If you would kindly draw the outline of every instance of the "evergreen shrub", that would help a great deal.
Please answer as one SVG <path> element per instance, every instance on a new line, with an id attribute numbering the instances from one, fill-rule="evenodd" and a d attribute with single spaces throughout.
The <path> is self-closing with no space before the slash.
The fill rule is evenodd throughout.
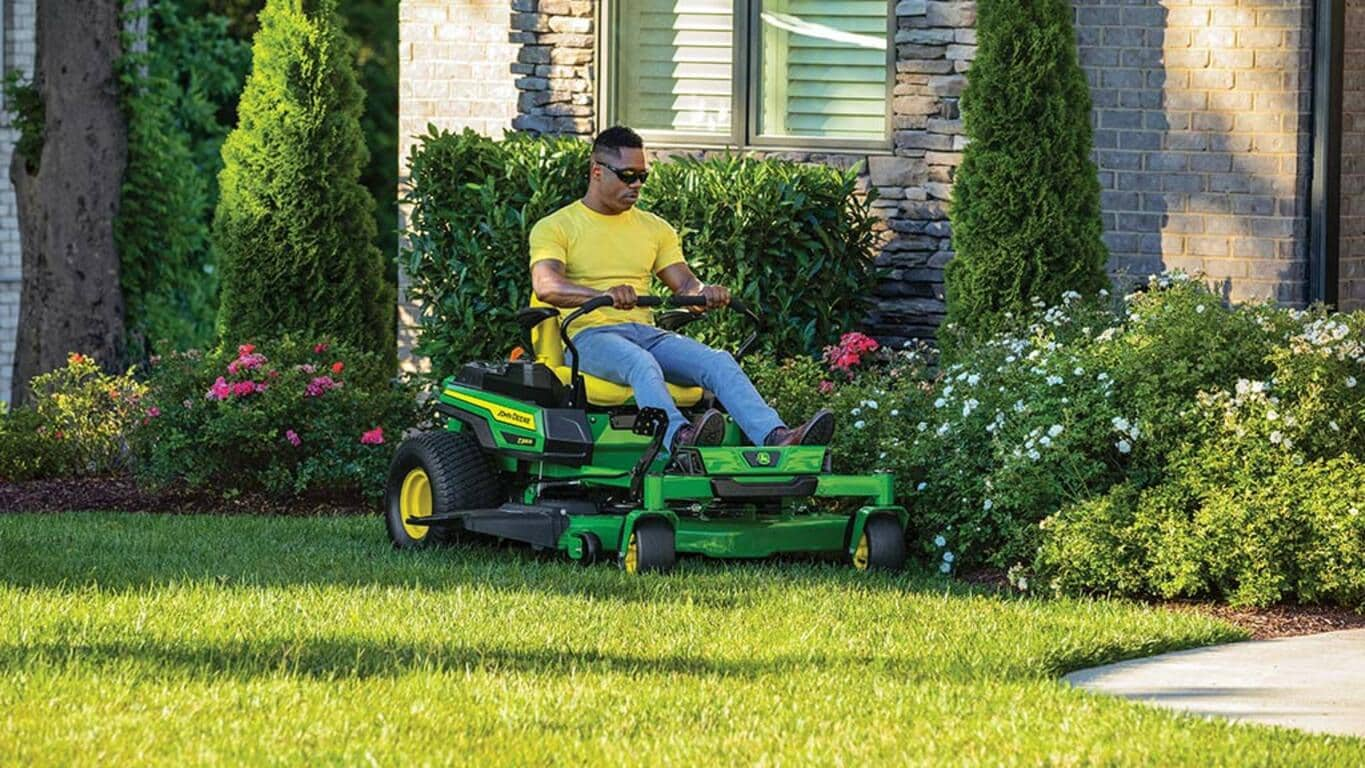
<path id="1" fill-rule="evenodd" d="M 955 179 L 950 215 L 955 256 L 946 267 L 947 323 L 969 337 L 989 335 L 1028 312 L 1034 297 L 1053 305 L 1069 289 L 1089 296 L 1106 284 L 1107 251 L 1101 240 L 1100 193 L 1092 152 L 1091 105 L 1085 76 L 1077 61 L 1071 4 L 1063 0 L 1003 0 L 979 6 L 977 51 L 960 104 L 968 143 Z M 948 333 L 943 340 L 949 351 L 972 343 Z"/>
<path id="2" fill-rule="evenodd" d="M 862 316 L 875 276 L 872 262 L 876 242 L 868 199 L 855 194 L 856 173 L 823 166 L 728 156 L 705 160 L 683 159 L 655 161 L 639 205 L 664 217 L 679 230 L 686 259 L 703 281 L 727 285 L 768 321 L 754 354 L 816 354 Z M 418 353 L 429 357 L 436 375 L 445 375 L 472 358 L 499 359 L 520 342 L 512 316 L 530 300 L 528 235 L 539 218 L 582 197 L 587 188 L 589 146 L 569 138 L 533 138 L 516 133 L 499 142 L 468 131 L 457 134 L 431 129 L 410 154 L 411 212 L 402 259 L 411 280 L 409 295 L 424 307 Z M 721 348 L 736 349 L 753 328 L 737 315 L 723 311 L 688 326 L 687 334 Z"/>
<path id="3" fill-rule="evenodd" d="M 334 0 L 269 0 L 259 17 L 261 26 L 254 40 L 252 69 L 238 107 L 238 125 L 223 144 L 223 168 L 213 234 L 222 276 L 218 330 L 223 339 L 272 338 L 287 334 L 333 337 L 355 349 L 374 353 L 382 370 L 395 367 L 394 292 L 384 278 L 384 262 L 375 245 L 374 202 L 357 180 L 366 155 L 358 121 L 364 99 L 355 77 L 350 43 L 341 31 Z"/>

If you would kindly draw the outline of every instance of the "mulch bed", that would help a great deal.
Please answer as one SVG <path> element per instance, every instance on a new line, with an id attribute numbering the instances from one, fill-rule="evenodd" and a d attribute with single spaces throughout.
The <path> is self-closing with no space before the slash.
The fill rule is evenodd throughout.
<path id="1" fill-rule="evenodd" d="M 352 494 L 315 495 L 285 502 L 252 495 L 229 499 L 177 489 L 154 493 L 143 491 L 127 476 L 94 478 L 42 480 L 19 483 L 0 483 L 0 512 L 59 512 L 73 510 L 95 510 L 203 514 L 268 514 L 298 516 L 377 514 L 378 506 Z M 1169 610 L 1203 613 L 1246 629 L 1255 640 L 1311 634 L 1348 629 L 1365 628 L 1365 615 L 1341 607 L 1286 605 L 1267 608 L 1236 608 L 1212 602 L 1168 600 L 1151 603 Z M 959 575 L 962 580 L 977 586 L 1011 591 L 1003 570 L 983 569 Z"/>
<path id="2" fill-rule="evenodd" d="M 281 501 L 255 495 L 245 495 L 230 499 L 173 488 L 158 492 L 143 491 L 129 476 L 91 478 L 38 480 L 18 483 L 0 483 L 0 512 L 56 512 L 79 510 L 205 514 L 264 514 L 298 516 L 339 515 L 353 514 L 366 515 L 377 513 L 379 507 L 353 494 L 316 494 L 289 501 Z"/>

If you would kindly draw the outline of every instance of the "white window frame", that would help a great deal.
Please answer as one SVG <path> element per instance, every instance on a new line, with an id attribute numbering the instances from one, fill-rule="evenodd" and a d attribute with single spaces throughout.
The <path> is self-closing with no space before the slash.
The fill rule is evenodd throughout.
<path id="1" fill-rule="evenodd" d="M 895 82 L 896 60 L 894 0 L 887 1 L 886 117 L 883 139 L 867 139 L 762 135 L 758 132 L 760 109 L 758 84 L 762 76 L 760 11 L 762 0 L 734 0 L 731 129 L 729 134 L 704 134 L 676 131 L 636 129 L 650 145 L 684 148 L 751 149 L 770 151 L 849 151 L 862 154 L 890 154 L 893 149 L 893 95 Z M 603 76 L 598 78 L 596 120 L 598 131 L 618 123 L 618 106 L 622 95 L 616 92 L 617 75 L 613 37 L 618 26 L 618 7 L 632 0 L 601 0 L 598 5 L 595 70 Z"/>

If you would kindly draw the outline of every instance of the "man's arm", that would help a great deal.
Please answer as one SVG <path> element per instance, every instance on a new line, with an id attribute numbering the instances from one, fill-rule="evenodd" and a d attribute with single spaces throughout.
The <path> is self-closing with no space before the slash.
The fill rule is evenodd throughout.
<path id="1" fill-rule="evenodd" d="M 675 295 L 703 295 L 707 300 L 706 309 L 712 309 L 727 305 L 730 300 L 730 292 L 723 286 L 707 285 L 698 279 L 685 262 L 679 262 L 666 267 L 658 272 L 658 276 Z"/>
<path id="2" fill-rule="evenodd" d="M 613 299 L 615 309 L 629 309 L 635 307 L 637 295 L 633 287 L 628 285 L 615 286 L 604 292 L 569 281 L 565 275 L 563 263 L 552 259 L 541 259 L 532 265 L 532 286 L 535 296 L 542 301 L 559 308 L 567 308 L 580 306 L 590 300 L 603 295 L 610 295 Z"/>

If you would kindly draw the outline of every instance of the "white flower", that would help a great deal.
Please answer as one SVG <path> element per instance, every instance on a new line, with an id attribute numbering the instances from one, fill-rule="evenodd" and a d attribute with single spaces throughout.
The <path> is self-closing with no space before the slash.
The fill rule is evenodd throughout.
<path id="1" fill-rule="evenodd" d="M 1121 454 L 1126 454 L 1130 453 L 1132 447 L 1128 440 L 1122 439 L 1115 444 Z"/>
<path id="2" fill-rule="evenodd" d="M 1339 426 L 1335 420 L 1331 420 L 1329 423 L 1329 427 L 1334 431 L 1339 431 Z"/>
<path id="3" fill-rule="evenodd" d="M 1079 376 L 1083 375 L 1085 372 L 1083 368 L 1078 365 L 1073 371 L 1073 375 Z"/>
<path id="4" fill-rule="evenodd" d="M 989 499 L 983 500 L 983 510 L 990 511 L 993 507 L 993 500 Z"/>
<path id="5" fill-rule="evenodd" d="M 921 432 L 925 431 L 927 428 L 927 422 L 922 421 L 917 424 L 917 430 Z"/>
<path id="6" fill-rule="evenodd" d="M 1206 309 L 1205 305 L 1201 304 L 1196 306 L 1196 310 L 1195 310 L 1197 314 L 1202 314 Z"/>
<path id="7" fill-rule="evenodd" d="M 861 414 L 861 408 L 856 407 L 850 410 L 850 414 L 856 416 Z"/>
<path id="8" fill-rule="evenodd" d="M 968 385 L 974 386 L 980 382 L 980 376 L 974 373 L 967 377 L 967 381 Z"/>
<path id="9" fill-rule="evenodd" d="M 1058 436 L 1063 433 L 1064 429 L 1062 425 L 1058 424 L 1054 424 L 1049 428 L 1048 433 L 1049 436 L 1054 438 Z"/>
<path id="10" fill-rule="evenodd" d="M 1049 375 L 1046 379 L 1046 383 L 1050 386 L 1054 386 L 1063 383 L 1064 379 L 1060 376 L 1054 375 Z"/>
<path id="11" fill-rule="evenodd" d="M 890 413 L 891 417 L 895 417 L 899 415 L 899 410 L 897 409 L 892 409 Z"/>
<path id="12" fill-rule="evenodd" d="M 1045 447 L 1050 446 L 1052 442 L 1051 438 L 1045 435 L 1045 436 L 1040 437 L 1038 443 Z"/>
<path id="13" fill-rule="evenodd" d="M 933 404 L 935 408 L 942 408 L 946 404 L 946 400 L 941 397 L 935 400 Z"/>
<path id="14" fill-rule="evenodd" d="M 1352 376 L 1347 376 L 1345 383 L 1348 388 L 1353 388 L 1356 386 L 1357 382 L 1356 378 Z"/>
<path id="15" fill-rule="evenodd" d="M 868 401 L 864 401 L 864 405 L 869 408 L 875 410 L 879 408 L 878 403 L 874 400 L 870 400 Z"/>
<path id="16" fill-rule="evenodd" d="M 856 420 L 853 426 L 857 429 L 863 429 L 865 426 L 865 420 Z"/>
<path id="17" fill-rule="evenodd" d="M 937 435 L 941 436 L 945 435 L 949 433 L 951 429 L 950 424 L 944 421 L 936 431 Z"/>
<path id="18" fill-rule="evenodd" d="M 946 539 L 943 535 L 939 535 L 934 538 L 934 544 L 938 547 L 944 547 L 946 544 Z"/>
<path id="19" fill-rule="evenodd" d="M 1279 430 L 1275 430 L 1270 433 L 1269 437 L 1270 441 L 1274 444 L 1280 444 L 1284 439 L 1282 434 Z"/>
<path id="20" fill-rule="evenodd" d="M 955 555 L 950 551 L 945 551 L 942 556 L 943 561 L 946 563 L 952 563 L 955 559 Z"/>
<path id="21" fill-rule="evenodd" d="M 1028 582 L 1027 578 L 1020 576 L 1017 582 L 1017 588 L 1021 591 L 1028 591 Z"/>
<path id="22" fill-rule="evenodd" d="M 940 564 L 939 568 L 940 572 L 946 574 L 951 571 L 951 565 L 946 562 Z"/>
<path id="23" fill-rule="evenodd" d="M 951 395 L 953 390 L 952 384 L 945 386 L 942 393 L 945 398 Z"/>
<path id="24" fill-rule="evenodd" d="M 926 482 L 921 481 L 917 486 L 916 491 L 923 491 L 927 486 Z"/>
<path id="25" fill-rule="evenodd" d="M 1266 416 L 1267 419 L 1273 421 L 1278 419 L 1278 413 L 1272 409 L 1267 411 Z"/>
<path id="26" fill-rule="evenodd" d="M 1040 454 L 1038 450 L 1034 449 L 1030 449 L 1026 452 L 1029 458 L 1036 461 L 1040 458 Z"/>
<path id="27" fill-rule="evenodd" d="M 1128 420 L 1122 417 L 1114 417 L 1111 421 L 1112 426 L 1119 431 L 1127 431 L 1130 427 Z"/>

